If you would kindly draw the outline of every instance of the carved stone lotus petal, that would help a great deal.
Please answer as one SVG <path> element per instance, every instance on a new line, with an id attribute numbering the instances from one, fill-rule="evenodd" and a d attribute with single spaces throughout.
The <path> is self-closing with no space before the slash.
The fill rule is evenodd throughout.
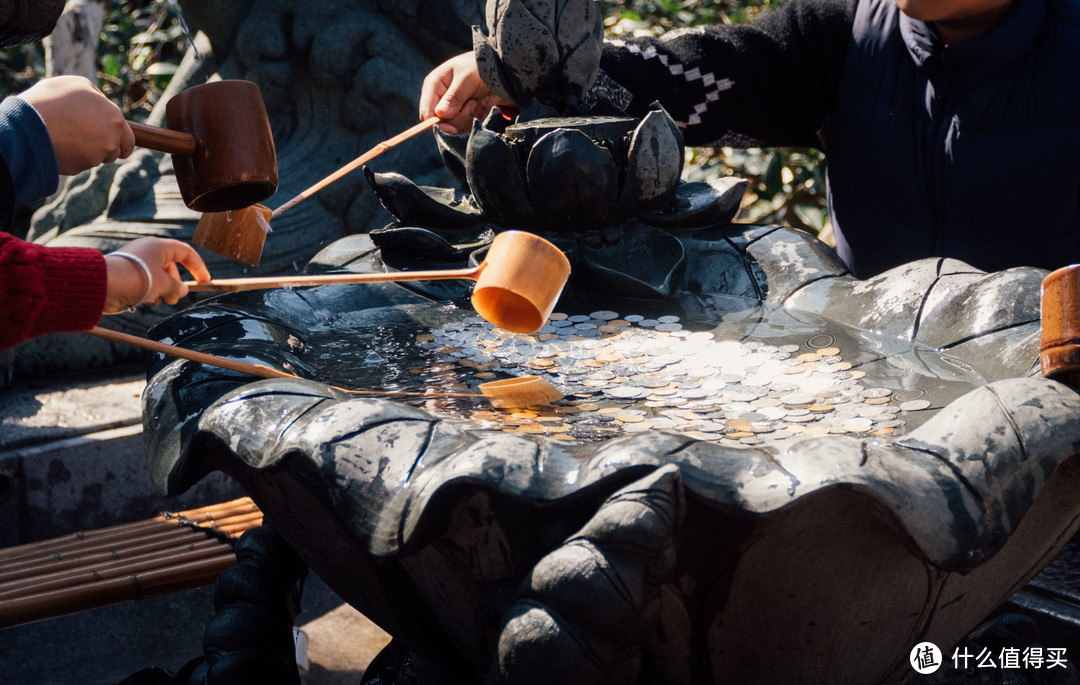
<path id="1" fill-rule="evenodd" d="M 592 248 L 583 246 L 581 255 L 587 278 L 611 292 L 618 292 L 631 297 L 653 298 L 670 296 L 673 286 L 681 277 L 686 265 L 686 255 L 682 243 L 668 232 L 642 225 L 638 225 L 624 230 L 617 244 Z"/>
<path id="2" fill-rule="evenodd" d="M 472 201 L 470 197 L 456 189 L 420 186 L 397 172 L 376 173 L 365 167 L 365 177 L 382 204 L 399 222 L 434 228 L 460 228 L 476 224 L 484 219 L 482 212 Z"/>
<path id="3" fill-rule="evenodd" d="M 562 0 L 554 3 L 535 0 L 499 0 L 487 4 L 488 35 L 474 29 L 474 46 L 481 77 L 495 92 L 516 102 L 523 103 L 535 98 L 555 104 L 581 99 L 591 86 L 598 70 L 602 32 L 601 16 L 592 0 Z"/>
<path id="4" fill-rule="evenodd" d="M 461 134 L 455 135 L 446 133 L 436 126 L 433 130 L 439 152 L 445 166 L 453 175 L 459 186 L 466 192 L 470 192 L 466 170 L 466 156 L 469 134 Z"/>
<path id="5" fill-rule="evenodd" d="M 724 177 L 709 180 L 705 182 L 689 182 L 679 184 L 676 190 L 672 209 L 664 209 L 640 215 L 640 221 L 654 226 L 688 229 L 700 228 L 731 221 L 738 212 L 746 189 L 749 185 L 749 180 L 737 177 Z"/>
<path id="6" fill-rule="evenodd" d="M 597 144 L 588 136 L 574 129 L 557 129 L 539 138 L 530 151 L 526 171 L 529 193 L 550 229 L 579 232 L 601 226 L 618 196 L 618 170 L 610 152 Z"/>
<path id="7" fill-rule="evenodd" d="M 602 17 L 596 9 L 596 2 L 567 2 L 565 8 L 565 13 L 561 16 L 559 35 L 565 54 L 562 61 L 562 76 L 565 97 L 583 98 L 592 86 L 597 75 L 602 47 Z"/>
<path id="8" fill-rule="evenodd" d="M 670 201 L 678 186 L 683 163 L 681 135 L 670 116 L 662 110 L 654 110 L 644 117 L 633 132 L 627 158 L 624 182 L 618 201 L 614 206 L 615 214 L 609 223 L 617 223 L 646 211 L 659 208 Z"/>
<path id="9" fill-rule="evenodd" d="M 510 85 L 510 80 L 504 73 L 498 53 L 480 28 L 473 26 L 473 47 L 478 69 L 478 74 L 484 83 L 499 97 L 512 101 L 517 101 L 517 97 Z"/>
<path id="10" fill-rule="evenodd" d="M 488 130 L 476 121 L 467 145 L 466 166 L 469 186 L 475 200 L 489 220 L 499 225 L 523 229 L 540 227 L 543 223 L 533 208 L 522 170 L 513 151 L 501 136 Z"/>
<path id="11" fill-rule="evenodd" d="M 551 85 L 552 76 L 560 73 L 560 47 L 551 26 L 545 23 L 519 0 L 511 0 L 505 4 L 505 8 L 497 24 L 490 29 L 492 35 L 488 42 L 500 55 L 503 74 L 508 80 L 505 84 L 512 92 L 514 102 L 523 102 L 542 91 L 554 90 Z"/>

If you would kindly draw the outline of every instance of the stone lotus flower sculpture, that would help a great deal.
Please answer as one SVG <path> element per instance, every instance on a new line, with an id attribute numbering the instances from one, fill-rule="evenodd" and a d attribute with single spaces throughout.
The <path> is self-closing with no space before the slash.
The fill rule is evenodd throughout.
<path id="1" fill-rule="evenodd" d="M 461 191 L 417 185 L 399 173 L 367 173 L 368 181 L 386 209 L 398 220 L 394 228 L 419 226 L 439 232 L 493 223 L 494 227 L 561 233 L 585 233 L 637 219 L 648 225 L 694 227 L 732 219 L 748 181 L 732 178 L 706 183 L 682 183 L 683 143 L 680 129 L 658 104 L 641 120 L 620 116 L 552 117 L 548 109 L 538 105 L 523 110 L 512 124 L 496 110 L 483 122 L 476 121 L 470 134 L 457 136 L 435 131 L 440 153 L 462 187 Z"/>
<path id="2" fill-rule="evenodd" d="M 602 41 L 602 26 L 601 17 L 593 0 L 490 0 L 486 5 L 486 23 L 491 33 L 486 35 L 480 27 L 473 26 L 473 43 L 480 76 L 493 92 L 508 100 L 523 105 L 535 98 L 550 106 L 572 107 L 583 100 L 597 75 Z"/>

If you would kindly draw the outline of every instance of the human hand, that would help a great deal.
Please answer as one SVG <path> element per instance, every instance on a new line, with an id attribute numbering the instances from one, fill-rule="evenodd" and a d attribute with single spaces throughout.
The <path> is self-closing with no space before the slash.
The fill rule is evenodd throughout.
<path id="1" fill-rule="evenodd" d="M 507 107 L 515 104 L 494 94 L 480 79 L 474 53 L 468 52 L 454 57 L 435 68 L 425 79 L 422 86 L 419 111 L 421 120 L 436 116 L 443 120 L 438 125 L 444 132 L 452 134 L 468 133 L 471 129 L 473 119 L 484 118 L 493 106 Z"/>
<path id="2" fill-rule="evenodd" d="M 134 149 L 135 138 L 120 109 L 87 79 L 79 76 L 58 76 L 40 81 L 19 96 L 32 106 L 44 122 L 52 142 L 60 173 L 66 175 L 74 174 L 101 164 L 128 157 Z"/>
<path id="3" fill-rule="evenodd" d="M 105 256 L 108 274 L 105 310 L 105 314 L 114 314 L 140 304 L 155 305 L 163 301 L 169 304 L 174 304 L 188 293 L 188 288 L 181 280 L 177 264 L 182 264 L 198 282 L 208 281 L 211 277 L 202 259 L 191 246 L 178 240 L 148 237 L 134 240 L 124 245 L 119 251 L 136 257 L 146 265 L 149 274 L 134 260 L 113 253 Z"/>

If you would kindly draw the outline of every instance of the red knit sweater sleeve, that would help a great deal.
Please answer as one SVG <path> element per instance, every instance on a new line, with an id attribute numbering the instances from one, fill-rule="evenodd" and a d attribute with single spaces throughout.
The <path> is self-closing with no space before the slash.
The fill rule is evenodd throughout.
<path id="1" fill-rule="evenodd" d="M 98 323 L 104 308 L 107 280 L 107 271 L 103 255 L 96 250 L 83 248 L 46 247 L 23 241 L 9 234 L 0 232 L 0 349 L 14 346 L 32 337 L 48 333 L 86 330 Z"/>

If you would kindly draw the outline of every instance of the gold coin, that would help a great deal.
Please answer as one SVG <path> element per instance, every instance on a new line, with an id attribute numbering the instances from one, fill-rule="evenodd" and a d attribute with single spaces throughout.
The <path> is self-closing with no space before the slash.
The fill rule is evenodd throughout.
<path id="1" fill-rule="evenodd" d="M 874 430 L 870 435 L 883 435 L 888 434 L 894 431 L 894 427 L 884 427 Z"/>
<path id="2" fill-rule="evenodd" d="M 559 416 L 539 416 L 535 419 L 537 423 L 560 423 L 564 420 Z"/>
<path id="3" fill-rule="evenodd" d="M 816 362 L 820 360 L 822 355 L 817 353 L 805 353 L 797 356 L 797 359 L 805 363 L 808 362 Z"/>
<path id="4" fill-rule="evenodd" d="M 788 366 L 783 368 L 783 373 L 789 375 L 793 375 L 802 373 L 808 370 L 806 366 L 802 364 L 798 365 Z"/>
<path id="5" fill-rule="evenodd" d="M 731 429 L 738 431 L 749 431 L 752 422 L 746 419 L 728 419 L 723 423 Z"/>
<path id="6" fill-rule="evenodd" d="M 537 336 L 538 341 L 543 342 L 549 341 L 558 338 L 557 334 L 551 333 L 544 333 Z"/>
<path id="7" fill-rule="evenodd" d="M 830 429 L 828 426 L 814 425 L 806 426 L 803 434 L 810 436 L 820 436 L 830 434 Z"/>
<path id="8" fill-rule="evenodd" d="M 817 351 L 818 354 L 823 357 L 828 356 L 835 356 L 840 354 L 840 349 L 836 347 L 825 347 L 827 348 L 822 348 Z"/>
<path id="9" fill-rule="evenodd" d="M 431 334 L 423 334 L 415 336 L 416 342 L 430 342 L 436 340 L 436 336 Z"/>
<path id="10" fill-rule="evenodd" d="M 679 391 L 677 387 L 671 386 L 666 387 L 651 389 L 651 394 L 659 396 L 667 396 L 677 394 Z"/>
<path id="11" fill-rule="evenodd" d="M 737 431 L 724 434 L 724 438 L 734 439 L 738 439 L 748 437 L 753 437 L 754 433 L 747 431 Z"/>
<path id="12" fill-rule="evenodd" d="M 538 424 L 532 423 L 528 424 L 524 424 L 518 427 L 518 432 L 526 434 L 537 434 L 544 433 L 545 431 L 544 427 Z"/>
<path id="13" fill-rule="evenodd" d="M 850 378 L 855 379 L 860 379 L 866 376 L 866 372 L 859 370 L 855 370 L 850 372 Z"/>
<path id="14" fill-rule="evenodd" d="M 559 312 L 555 312 L 549 315 L 549 321 L 553 321 L 564 320 L 568 318 L 568 314 Z"/>
<path id="15" fill-rule="evenodd" d="M 618 413 L 624 410 L 620 407 L 612 407 L 611 406 L 607 407 L 599 408 L 597 412 L 598 413 L 606 414 L 611 413 Z"/>
<path id="16" fill-rule="evenodd" d="M 630 322 L 620 319 L 615 319 L 607 323 L 608 326 L 614 327 L 617 329 L 631 326 L 630 325 Z"/>
<path id="17" fill-rule="evenodd" d="M 535 412 L 531 411 L 519 411 L 511 413 L 511 417 L 517 420 L 532 419 L 537 417 L 539 415 Z"/>
<path id="18" fill-rule="evenodd" d="M 826 413 L 835 410 L 835 406 L 824 404 L 819 405 L 812 405 L 806 408 L 812 413 Z"/>
<path id="19" fill-rule="evenodd" d="M 872 397 L 864 400 L 866 404 L 873 405 L 885 404 L 890 402 L 891 398 L 887 397 Z"/>

